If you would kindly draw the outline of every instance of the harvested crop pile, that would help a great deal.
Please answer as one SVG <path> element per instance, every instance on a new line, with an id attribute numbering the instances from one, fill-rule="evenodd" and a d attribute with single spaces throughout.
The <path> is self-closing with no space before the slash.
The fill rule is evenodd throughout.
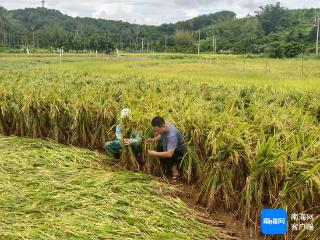
<path id="1" fill-rule="evenodd" d="M 0 239 L 227 239 L 227 237 L 211 226 L 200 223 L 197 219 L 197 213 L 178 198 L 174 197 L 174 190 L 171 186 L 155 181 L 149 176 L 143 174 L 126 172 L 113 172 L 107 167 L 101 164 L 103 160 L 97 153 L 64 146 L 48 141 L 27 139 L 15 137 L 0 137 Z"/>

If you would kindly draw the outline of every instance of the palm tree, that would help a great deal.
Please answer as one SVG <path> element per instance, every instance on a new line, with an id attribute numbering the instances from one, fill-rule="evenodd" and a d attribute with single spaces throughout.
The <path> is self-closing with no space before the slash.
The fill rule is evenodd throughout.
<path id="1" fill-rule="evenodd" d="M 7 35 L 10 29 L 10 23 L 6 17 L 5 15 L 4 17 L 4 13 L 1 8 L 0 11 L 0 38 L 2 43 L 6 44 L 7 42 Z"/>

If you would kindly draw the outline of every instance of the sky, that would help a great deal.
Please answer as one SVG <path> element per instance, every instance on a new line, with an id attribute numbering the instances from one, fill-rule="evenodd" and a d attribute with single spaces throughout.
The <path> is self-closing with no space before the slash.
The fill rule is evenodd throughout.
<path id="1" fill-rule="evenodd" d="M 178 21 L 185 20 L 204 14 L 212 13 L 224 10 L 229 10 L 235 12 L 239 18 L 255 12 L 261 6 L 273 3 L 280 2 L 283 7 L 292 8 L 320 8 L 320 0 L 250 0 L 174 0 L 170 1 L 166 0 L 81 0 L 45 0 L 45 7 L 52 9 L 56 9 L 70 16 L 74 16 L 100 18 L 112 20 L 120 20 L 132 23 L 154 25 L 159 25 L 163 23 L 173 23 Z M 0 5 L 8 9 L 16 9 L 31 8 L 41 6 L 41 0 L 0 0 Z"/>

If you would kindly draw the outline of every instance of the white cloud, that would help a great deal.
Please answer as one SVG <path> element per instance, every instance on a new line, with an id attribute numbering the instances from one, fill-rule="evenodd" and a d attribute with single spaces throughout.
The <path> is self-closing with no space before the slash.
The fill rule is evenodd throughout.
<path id="1" fill-rule="evenodd" d="M 46 7 L 59 10 L 65 14 L 73 16 L 90 17 L 127 21 L 133 23 L 158 25 L 162 23 L 167 23 L 185 20 L 198 15 L 211 13 L 223 10 L 228 10 L 236 12 L 238 16 L 244 16 L 257 10 L 259 6 L 263 6 L 267 4 L 279 2 L 279 0 L 205 0 L 175 0 L 171 1 L 157 0 L 93 0 L 89 1 L 79 0 L 46 0 Z M 1 0 L 0 5 L 8 9 L 12 9 L 41 6 L 41 0 Z M 320 0 L 309 0 L 305 1 L 299 0 L 280 0 L 282 5 L 289 8 L 320 8 Z"/>

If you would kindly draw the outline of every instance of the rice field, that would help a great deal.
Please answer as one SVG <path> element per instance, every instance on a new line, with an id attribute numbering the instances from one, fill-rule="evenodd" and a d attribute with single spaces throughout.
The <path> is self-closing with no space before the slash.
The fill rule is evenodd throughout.
<path id="1" fill-rule="evenodd" d="M 149 175 L 124 171 L 114 172 L 102 163 L 106 160 L 97 153 L 60 145 L 50 141 L 26 139 L 15 137 L 0 137 L 0 187 L 1 191 L 0 200 L 0 239 L 130 239 L 230 239 L 216 227 L 199 222 L 202 218 L 206 217 L 204 213 L 197 212 L 189 207 L 176 196 L 175 190 L 172 186 L 156 181 Z"/>
<path id="2" fill-rule="evenodd" d="M 133 55 L 129 54 L 120 57 L 92 56 L 74 57 L 70 56 L 60 59 L 56 56 L 35 56 L 31 57 L 11 56 L 0 56 L 0 134 L 52 139 L 57 142 L 93 149 L 101 149 L 105 141 L 114 139 L 114 127 L 121 109 L 128 106 L 133 112 L 133 121 L 137 129 L 142 132 L 145 139 L 151 137 L 150 121 L 153 116 L 161 115 L 178 126 L 188 141 L 188 153 L 182 163 L 184 178 L 188 183 L 196 185 L 200 192 L 198 202 L 212 212 L 218 206 L 235 213 L 244 223 L 258 226 L 261 208 L 285 208 L 290 213 L 312 213 L 319 216 L 320 208 L 320 71 L 319 60 L 309 59 L 279 60 L 233 56 L 187 55 Z M 148 173 L 159 174 L 159 162 L 144 158 L 146 163 L 140 169 Z M 302 231 L 298 239 L 315 239 L 320 234 L 318 229 L 312 232 Z M 319 226 L 319 217 L 314 220 L 314 226 Z"/>

